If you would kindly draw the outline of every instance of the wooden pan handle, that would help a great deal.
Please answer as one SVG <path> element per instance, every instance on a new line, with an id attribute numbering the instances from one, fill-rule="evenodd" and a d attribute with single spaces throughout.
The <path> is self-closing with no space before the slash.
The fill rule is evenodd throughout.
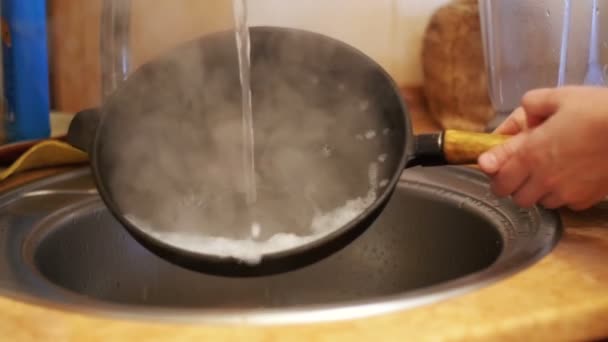
<path id="1" fill-rule="evenodd" d="M 461 165 L 468 164 L 475 164 L 480 155 L 490 149 L 505 142 L 510 137 L 503 135 L 493 134 L 472 132 L 453 130 L 445 130 L 443 134 L 443 151 L 444 157 L 448 164 L 457 164 Z"/>

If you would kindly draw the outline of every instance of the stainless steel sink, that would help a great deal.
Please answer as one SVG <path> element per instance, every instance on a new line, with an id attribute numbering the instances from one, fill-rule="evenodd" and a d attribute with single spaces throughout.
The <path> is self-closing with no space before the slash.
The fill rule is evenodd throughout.
<path id="1" fill-rule="evenodd" d="M 323 321 L 354 318 L 412 308 L 477 289 L 527 267 L 549 252 L 561 236 L 561 223 L 555 213 L 539 209 L 522 210 L 506 199 L 498 199 L 489 194 L 485 178 L 478 172 L 461 167 L 413 168 L 405 172 L 401 183 L 384 213 L 368 231 L 351 245 L 317 264 L 291 272 L 267 277 L 242 279 L 217 277 L 182 269 L 155 256 L 138 244 L 111 216 L 97 195 L 88 170 L 84 169 L 36 182 L 0 197 L 0 290 L 2 294 L 39 304 L 90 313 L 132 318 L 227 323 L 277 324 Z"/>

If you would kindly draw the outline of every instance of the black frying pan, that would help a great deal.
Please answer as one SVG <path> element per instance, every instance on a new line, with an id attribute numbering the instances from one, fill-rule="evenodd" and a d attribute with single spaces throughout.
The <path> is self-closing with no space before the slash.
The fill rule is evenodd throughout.
<path id="1" fill-rule="evenodd" d="M 376 62 L 347 44 L 316 33 L 275 27 L 253 27 L 251 31 L 252 82 L 258 198 L 254 213 L 263 228 L 260 241 L 284 231 L 299 235 L 309 235 L 311 222 L 319 229 L 332 225 L 327 214 L 357 198 L 362 211 L 358 214 L 342 215 L 343 224 L 325 235 L 294 248 L 265 254 L 259 263 L 244 263 L 241 258 L 220 256 L 179 247 L 150 232 L 170 234 L 173 230 L 186 231 L 191 235 L 222 236 L 235 239 L 254 238 L 250 229 L 251 212 L 243 201 L 241 150 L 241 98 L 234 33 L 230 31 L 212 34 L 184 44 L 140 67 L 99 108 L 80 112 L 69 127 L 68 142 L 89 153 L 94 177 L 102 199 L 114 215 L 136 239 L 154 253 L 169 261 L 196 271 L 229 276 L 258 276 L 287 271 L 313 263 L 344 247 L 365 231 L 383 209 L 406 166 L 474 163 L 481 152 L 503 141 L 502 136 L 452 131 L 413 136 L 407 109 L 393 80 Z"/>

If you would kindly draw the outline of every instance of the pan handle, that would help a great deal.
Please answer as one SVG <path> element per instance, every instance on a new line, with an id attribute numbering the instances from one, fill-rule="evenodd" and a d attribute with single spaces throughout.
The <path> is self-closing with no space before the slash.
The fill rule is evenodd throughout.
<path id="1" fill-rule="evenodd" d="M 439 165 L 452 164 L 457 165 L 476 164 L 479 156 L 483 153 L 492 148 L 505 142 L 510 136 L 494 134 L 473 132 L 454 130 L 446 130 L 438 133 L 423 134 L 415 136 L 415 152 L 414 159 L 416 164 L 423 165 Z"/>
<path id="2" fill-rule="evenodd" d="M 88 153 L 92 147 L 92 146 L 101 115 L 99 109 L 94 108 L 92 109 L 88 109 L 77 113 L 72 120 L 69 127 L 66 140 L 69 144 L 83 151 Z"/>

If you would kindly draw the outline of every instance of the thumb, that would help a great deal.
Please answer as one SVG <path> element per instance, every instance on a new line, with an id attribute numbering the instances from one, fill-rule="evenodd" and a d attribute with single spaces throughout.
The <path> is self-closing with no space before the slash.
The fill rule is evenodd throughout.
<path id="1" fill-rule="evenodd" d="M 522 98 L 521 105 L 526 114 L 527 125 L 529 128 L 533 128 L 541 124 L 549 117 L 558 111 L 561 103 L 558 89 L 554 88 L 544 88 L 542 89 L 537 89 L 527 92 Z"/>
<path id="2" fill-rule="evenodd" d="M 492 133 L 498 134 L 507 135 L 515 135 L 527 129 L 527 120 L 525 110 L 521 107 L 519 107 L 511 113 Z"/>
<path id="3" fill-rule="evenodd" d="M 478 159 L 478 164 L 482 171 L 488 174 L 494 174 L 499 171 L 507 161 L 518 153 L 519 153 L 520 149 L 524 147 L 529 134 L 524 132 L 509 138 L 506 142 L 500 145 L 496 146 L 482 154 Z"/>

